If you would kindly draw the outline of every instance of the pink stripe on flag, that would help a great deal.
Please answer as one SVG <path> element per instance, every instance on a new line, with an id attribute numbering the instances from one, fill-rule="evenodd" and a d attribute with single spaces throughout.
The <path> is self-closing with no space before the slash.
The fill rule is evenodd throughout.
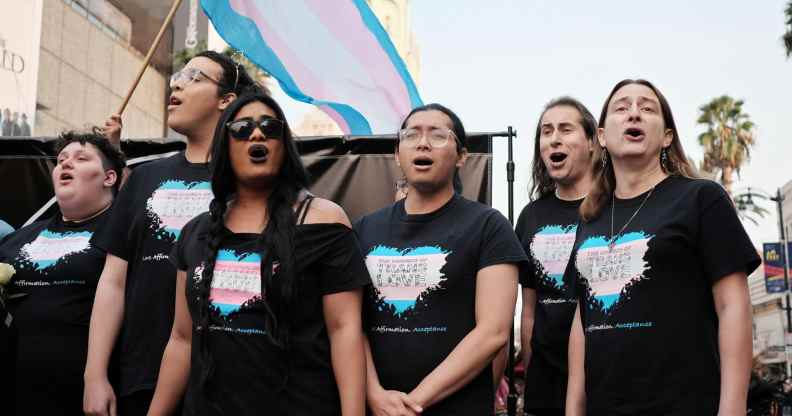
<path id="1" fill-rule="evenodd" d="M 339 127 L 344 134 L 350 134 L 350 129 L 348 124 L 344 118 L 337 112 L 331 107 L 326 105 L 317 106 L 330 117 Z"/>
<path id="2" fill-rule="evenodd" d="M 321 68 L 312 69 L 307 67 L 289 47 L 287 43 L 272 29 L 263 15 L 254 2 L 242 0 L 230 0 L 229 3 L 234 10 L 241 15 L 250 18 L 257 26 L 262 36 L 277 55 L 281 62 L 288 70 L 289 74 L 304 93 L 317 99 L 322 100 L 326 99 L 330 97 L 329 93 L 325 90 L 324 85 L 319 78 L 314 75 L 314 70 L 321 70 Z"/>
<path id="3" fill-rule="evenodd" d="M 341 44 L 355 56 L 363 67 L 368 69 L 369 73 L 378 85 L 383 86 L 383 91 L 391 91 L 396 94 L 387 94 L 388 103 L 400 117 L 404 117 L 410 110 L 410 99 L 404 81 L 396 71 L 388 56 L 370 30 L 365 25 L 362 18 L 347 20 L 342 16 L 359 16 L 360 12 L 351 1 L 304 0 L 307 5 L 316 12 L 316 16 L 324 23 L 326 28 L 337 37 Z M 360 33 L 366 33 L 367 36 L 360 37 Z"/>

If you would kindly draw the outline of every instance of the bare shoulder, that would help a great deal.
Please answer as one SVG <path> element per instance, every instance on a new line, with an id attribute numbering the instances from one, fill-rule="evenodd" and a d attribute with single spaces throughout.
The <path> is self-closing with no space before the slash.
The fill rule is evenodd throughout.
<path id="1" fill-rule="evenodd" d="M 341 223 L 351 228 L 351 224 L 347 215 L 341 206 L 329 200 L 323 198 L 315 197 L 311 202 L 308 209 L 305 220 L 305 224 L 328 223 Z"/>

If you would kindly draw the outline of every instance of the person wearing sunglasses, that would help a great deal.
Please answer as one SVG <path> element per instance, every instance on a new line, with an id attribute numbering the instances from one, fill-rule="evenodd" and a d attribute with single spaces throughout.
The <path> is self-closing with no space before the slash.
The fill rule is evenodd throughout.
<path id="1" fill-rule="evenodd" d="M 308 179 L 281 108 L 270 96 L 259 94 L 241 96 L 226 110 L 217 126 L 211 160 L 213 200 L 209 211 L 187 223 L 169 256 L 177 268 L 176 317 L 161 365 L 159 381 L 149 415 L 170 414 L 184 394 L 184 414 L 227 415 L 265 414 L 282 415 L 365 415 L 365 360 L 361 317 L 362 287 L 371 283 L 347 216 L 338 205 L 307 193 Z"/>
<path id="2" fill-rule="evenodd" d="M 437 103 L 413 109 L 401 126 L 395 157 L 409 185 L 406 197 L 392 205 L 358 220 L 355 227 L 373 284 L 364 300 L 364 328 L 367 334 L 367 403 L 373 415 L 492 415 L 494 400 L 492 359 L 507 344 L 517 293 L 518 265 L 527 260 L 522 247 L 508 221 L 496 210 L 465 198 L 455 191 L 455 180 L 468 155 L 463 143 L 466 136 L 462 123 L 452 111 Z"/>
<path id="3" fill-rule="evenodd" d="M 107 252 L 106 264 L 99 282 L 91 319 L 88 356 L 85 372 L 84 412 L 90 415 L 104 415 L 120 413 L 126 415 L 145 415 L 153 394 L 160 362 L 173 324 L 175 283 L 173 266 L 168 260 L 168 255 L 184 224 L 198 214 L 206 211 L 212 198 L 207 161 L 215 127 L 222 113 L 245 88 L 255 88 L 255 84 L 242 67 L 225 55 L 208 51 L 197 54 L 182 70 L 171 76 L 171 90 L 167 110 L 169 127 L 186 137 L 186 150 L 173 156 L 143 165 L 132 172 L 119 195 L 106 225 L 93 236 L 92 244 Z M 111 354 L 117 344 L 120 369 L 120 381 L 116 391 L 107 381 L 107 369 Z M 120 136 L 120 123 L 103 131 L 116 142 Z"/>

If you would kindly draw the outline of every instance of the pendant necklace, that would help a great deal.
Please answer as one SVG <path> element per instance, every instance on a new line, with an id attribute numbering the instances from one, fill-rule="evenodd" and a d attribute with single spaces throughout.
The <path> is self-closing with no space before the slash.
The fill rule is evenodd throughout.
<path id="1" fill-rule="evenodd" d="M 608 241 L 608 248 L 609 252 L 612 252 L 615 246 L 617 241 L 628 226 L 637 215 L 652 194 L 656 186 L 653 186 L 649 191 L 644 199 L 640 205 L 616 235 L 614 235 L 614 223 L 615 201 L 615 189 L 612 195 L 611 223 L 610 226 L 610 237 Z"/>

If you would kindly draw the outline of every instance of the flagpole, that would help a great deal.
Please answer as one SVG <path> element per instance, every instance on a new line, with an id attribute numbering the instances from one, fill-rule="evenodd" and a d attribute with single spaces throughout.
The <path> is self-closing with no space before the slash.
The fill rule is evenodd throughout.
<path id="1" fill-rule="evenodd" d="M 117 114 L 121 115 L 127 106 L 133 94 L 148 66 L 156 49 L 159 44 L 166 29 L 169 25 L 182 1 L 183 0 L 175 0 L 159 31 L 150 47 L 148 52 L 134 82 L 130 87 L 130 88 L 117 112 Z"/>
<path id="2" fill-rule="evenodd" d="M 516 416 L 517 393 L 515 389 L 514 369 L 515 365 L 515 351 L 514 326 L 514 315 L 512 318 L 511 329 L 509 339 L 508 358 L 506 372 L 508 383 L 507 410 L 509 416 Z M 510 223 L 514 226 L 514 198 L 515 164 L 513 158 L 513 139 L 516 135 L 516 131 L 509 125 L 507 130 L 508 146 L 508 157 L 506 166 L 507 172 L 508 202 L 508 218 Z"/>

